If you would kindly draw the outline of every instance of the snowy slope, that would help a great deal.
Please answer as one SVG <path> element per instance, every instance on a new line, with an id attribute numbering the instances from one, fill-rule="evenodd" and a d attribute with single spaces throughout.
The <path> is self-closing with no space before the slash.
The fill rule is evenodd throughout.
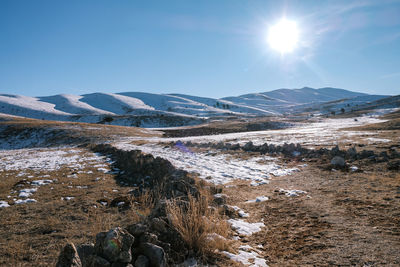
<path id="1" fill-rule="evenodd" d="M 64 120 L 68 116 L 72 114 L 55 109 L 55 104 L 40 101 L 39 98 L 23 96 L 16 95 L 12 95 L 0 94 L 0 113 L 4 113 L 19 116 L 33 118 L 41 119 L 43 118 L 53 120 Z"/>
<path id="2" fill-rule="evenodd" d="M 57 95 L 45 97 L 41 97 L 39 98 L 41 101 L 54 104 L 55 106 L 54 108 L 60 111 L 76 114 L 115 114 L 105 110 L 97 108 L 79 100 L 83 98 L 83 96 L 79 96 L 63 94 L 61 95 Z"/>
<path id="3" fill-rule="evenodd" d="M 40 119 L 72 121 L 126 125 L 154 127 L 180 126 L 199 123 L 207 119 L 221 117 L 240 117 L 277 115 L 285 113 L 299 112 L 305 110 L 320 110 L 325 112 L 362 106 L 380 99 L 385 96 L 368 95 L 335 88 L 327 88 L 315 89 L 306 87 L 301 89 L 281 89 L 268 92 L 247 94 L 235 97 L 227 97 L 219 99 L 180 94 L 156 94 L 140 92 L 108 93 L 93 93 L 80 96 L 64 94 L 40 97 L 32 97 L 13 95 L 0 95 L 0 113 Z"/>
<path id="4" fill-rule="evenodd" d="M 326 88 L 316 89 L 305 87 L 301 89 L 280 89 L 268 92 L 242 95 L 237 97 L 227 97 L 222 99 L 228 100 L 235 104 L 246 105 L 280 113 L 291 111 L 295 106 L 310 104 L 319 103 L 347 98 L 351 98 L 361 96 L 367 96 L 367 94 L 353 92 L 348 90 L 333 88 Z"/>
<path id="5" fill-rule="evenodd" d="M 132 113 L 136 110 L 154 110 L 154 107 L 149 106 L 144 103 L 139 99 L 122 95 L 107 93 L 94 93 L 92 94 L 87 94 L 82 97 L 80 101 L 98 109 L 116 114 L 122 115 L 125 114 Z"/>
<path id="6" fill-rule="evenodd" d="M 220 108 L 216 106 L 217 99 L 207 98 L 203 98 L 192 96 L 176 94 L 155 94 L 139 92 L 127 92 L 123 93 L 118 93 L 121 95 L 138 98 L 148 105 L 153 107 L 158 110 L 168 112 L 192 115 L 203 117 L 213 116 L 227 114 L 233 114 L 236 112 L 231 110 L 222 108 L 222 105 Z"/>
<path id="7" fill-rule="evenodd" d="M 238 103 L 234 103 L 226 99 L 217 99 L 202 97 L 188 95 L 180 94 L 171 94 L 174 96 L 179 97 L 182 99 L 186 99 L 194 101 L 200 103 L 204 106 L 214 107 L 213 110 L 221 112 L 236 114 L 247 114 L 268 115 L 272 115 L 276 114 L 267 109 L 258 108 L 253 106 Z"/>
<path id="8" fill-rule="evenodd" d="M 301 104 L 315 102 L 323 102 L 332 101 L 345 98 L 350 98 L 358 96 L 363 96 L 368 94 L 354 92 L 342 89 L 332 88 L 323 88 L 317 89 L 306 87 L 300 89 L 280 89 L 269 92 L 261 93 L 271 98 L 272 98 L 289 102 L 296 104 Z"/>

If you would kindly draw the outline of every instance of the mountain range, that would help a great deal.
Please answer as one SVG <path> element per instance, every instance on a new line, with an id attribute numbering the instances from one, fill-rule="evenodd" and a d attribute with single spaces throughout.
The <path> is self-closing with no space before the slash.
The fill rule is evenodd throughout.
<path id="1" fill-rule="evenodd" d="M 39 119 L 99 123 L 106 123 L 118 125 L 150 127 L 177 126 L 195 124 L 207 121 L 211 118 L 270 116 L 300 112 L 308 109 L 316 111 L 320 105 L 324 107 L 323 112 L 329 112 L 336 111 L 344 107 L 348 108 L 367 104 L 388 97 L 383 95 L 372 95 L 335 88 L 323 88 L 317 89 L 305 87 L 300 89 L 281 89 L 260 93 L 254 93 L 237 96 L 224 97 L 219 99 L 179 94 L 157 94 L 141 92 L 106 93 L 96 93 L 81 95 L 72 95 L 64 94 L 40 97 L 32 97 L 16 95 L 0 94 L 0 113 Z"/>

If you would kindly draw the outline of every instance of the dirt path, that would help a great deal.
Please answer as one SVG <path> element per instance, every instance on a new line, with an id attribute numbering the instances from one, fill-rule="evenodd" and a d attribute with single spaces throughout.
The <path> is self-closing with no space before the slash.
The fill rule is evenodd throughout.
<path id="1" fill-rule="evenodd" d="M 265 191 L 273 192 L 270 196 L 270 200 L 259 206 L 259 214 L 264 220 L 266 227 L 263 231 L 256 234 L 253 241 L 262 243 L 265 255 L 268 259 L 269 266 L 398 266 L 400 262 L 400 256 L 398 252 L 400 248 L 400 174 L 387 172 L 383 173 L 368 171 L 361 173 L 352 173 L 334 172 L 321 170 L 314 166 L 310 166 L 301 173 L 273 180 L 270 184 L 265 186 Z M 308 191 L 307 195 L 301 195 L 297 197 L 290 197 L 274 192 L 274 188 L 293 188 Z"/>

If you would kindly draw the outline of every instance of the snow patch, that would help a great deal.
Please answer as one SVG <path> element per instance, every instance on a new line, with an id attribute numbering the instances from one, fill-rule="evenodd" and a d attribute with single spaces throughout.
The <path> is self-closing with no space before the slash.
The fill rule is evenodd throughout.
<path id="1" fill-rule="evenodd" d="M 38 202 L 34 199 L 30 199 L 29 198 L 22 200 L 23 199 L 19 199 L 15 200 L 15 204 L 20 204 L 33 203 Z"/>
<path id="2" fill-rule="evenodd" d="M 251 235 L 254 233 L 261 231 L 261 228 L 265 226 L 264 223 L 260 222 L 261 223 L 249 223 L 243 220 L 237 219 L 229 219 L 228 221 L 231 225 L 234 230 L 238 233 L 244 235 Z"/>
<path id="3" fill-rule="evenodd" d="M 239 262 L 245 265 L 246 266 L 257 267 L 255 266 L 262 267 L 267 267 L 266 260 L 261 258 L 261 257 L 257 252 L 253 251 L 247 251 L 240 249 L 237 255 L 226 251 L 222 252 L 229 258 L 234 261 Z"/>
<path id="4" fill-rule="evenodd" d="M 37 191 L 37 188 L 31 188 L 29 189 L 23 189 L 18 192 L 20 192 L 19 195 L 20 198 L 27 198 L 31 196 L 31 195 Z"/>
<path id="5" fill-rule="evenodd" d="M 251 181 L 254 186 L 268 183 L 271 174 L 276 176 L 287 175 L 299 170 L 297 168 L 285 169 L 276 163 L 276 159 L 268 156 L 264 156 L 254 157 L 244 160 L 232 157 L 232 156 L 219 153 L 188 153 L 176 148 L 165 147 L 155 144 L 135 145 L 124 142 L 120 142 L 115 145 L 118 149 L 131 150 L 141 150 L 145 153 L 151 154 L 155 157 L 160 157 L 169 160 L 175 167 L 183 169 L 190 172 L 198 173 L 200 177 L 216 184 L 224 184 L 232 181 L 238 179 Z"/>
<path id="6" fill-rule="evenodd" d="M 308 193 L 306 191 L 298 190 L 294 190 L 280 189 L 279 191 L 280 193 L 284 193 L 287 197 L 290 197 L 299 196 L 299 194 L 304 194 Z"/>
<path id="7" fill-rule="evenodd" d="M 246 201 L 246 203 L 258 203 L 263 202 L 268 200 L 270 199 L 266 196 L 261 196 L 257 197 L 255 198 L 257 199 L 251 200 Z"/>
<path id="8" fill-rule="evenodd" d="M 8 206 L 10 206 L 7 201 L 0 201 L 0 208 L 10 207 Z"/>
<path id="9" fill-rule="evenodd" d="M 54 182 L 52 181 L 54 180 L 44 179 L 42 180 L 36 180 L 31 182 L 32 185 L 39 186 L 47 185 Z"/>

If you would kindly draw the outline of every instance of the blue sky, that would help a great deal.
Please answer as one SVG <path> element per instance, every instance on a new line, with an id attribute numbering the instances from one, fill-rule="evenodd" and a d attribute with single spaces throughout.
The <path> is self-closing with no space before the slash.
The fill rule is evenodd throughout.
<path id="1" fill-rule="evenodd" d="M 375 94 L 400 94 L 400 1 L 395 0 L 321 1 L 262 1 L 226 0 L 195 1 L 185 0 L 180 1 L 66 0 L 34 0 L 0 0 L 0 93 L 40 96 L 65 93 L 80 94 L 95 92 L 113 92 L 140 91 L 156 93 L 183 93 L 202 96 L 219 97 L 266 91 L 280 88 L 323 87 L 334 87 Z M 296 22 L 300 32 L 298 47 L 291 53 L 282 55 L 269 47 L 266 40 L 268 28 L 284 16 Z"/>

